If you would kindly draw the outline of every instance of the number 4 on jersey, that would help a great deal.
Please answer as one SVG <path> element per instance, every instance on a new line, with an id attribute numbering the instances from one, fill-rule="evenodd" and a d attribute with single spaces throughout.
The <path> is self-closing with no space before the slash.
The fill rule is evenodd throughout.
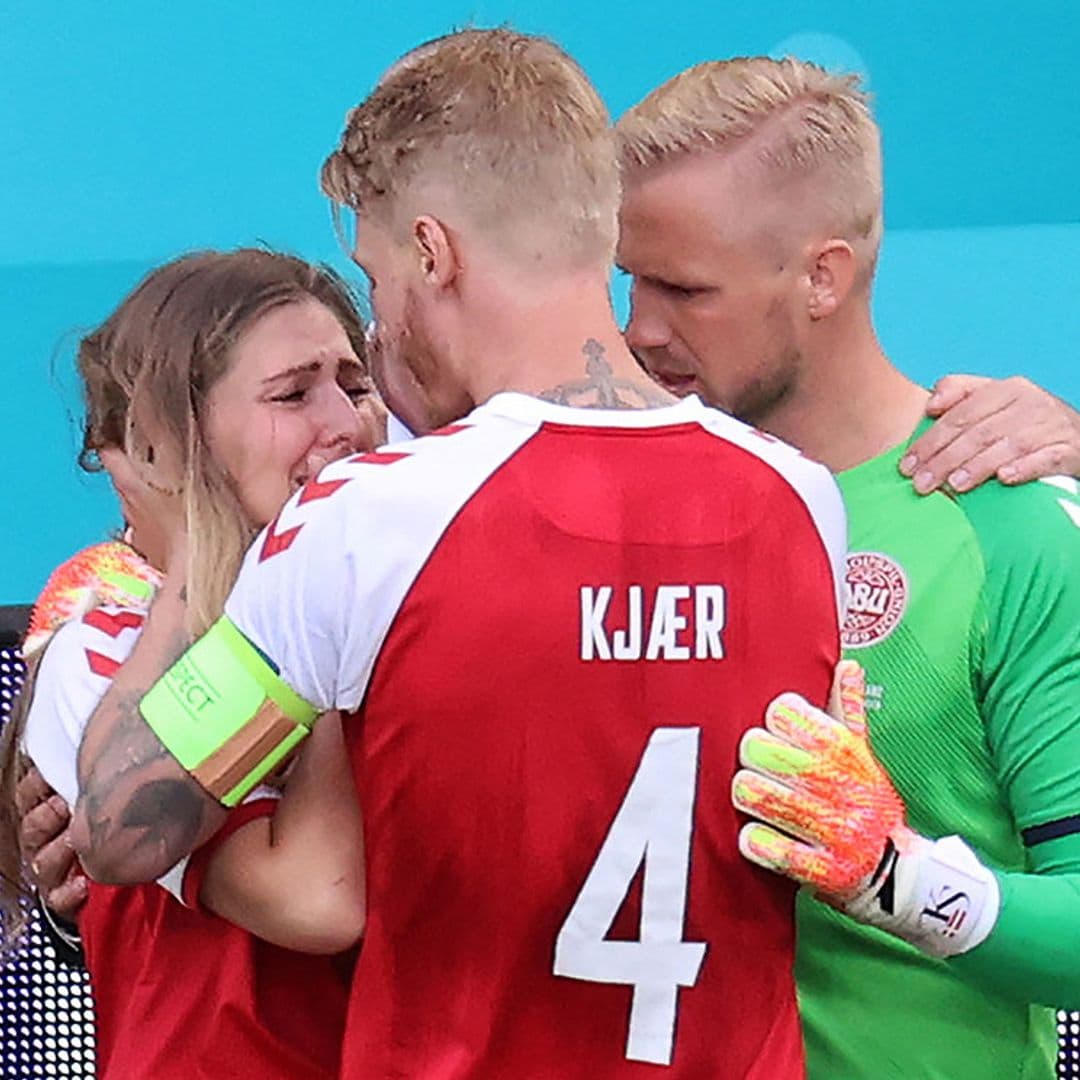
<path id="1" fill-rule="evenodd" d="M 589 873 L 556 939 L 554 974 L 586 981 L 631 985 L 633 992 L 625 1057 L 668 1066 L 672 1061 L 678 989 L 695 985 L 707 945 L 683 941 L 700 735 L 700 728 L 657 728 L 652 734 L 628 790 Z M 633 942 L 605 939 L 644 859 L 639 939 Z"/>

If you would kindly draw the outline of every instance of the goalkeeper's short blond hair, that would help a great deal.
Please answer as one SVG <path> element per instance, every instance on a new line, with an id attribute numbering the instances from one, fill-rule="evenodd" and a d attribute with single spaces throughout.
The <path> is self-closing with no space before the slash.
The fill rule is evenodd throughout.
<path id="1" fill-rule="evenodd" d="M 814 64 L 790 58 L 753 57 L 701 63 L 675 76 L 626 113 L 616 125 L 619 156 L 625 180 L 685 155 L 747 148 L 761 181 L 779 186 L 802 181 L 812 182 L 815 204 L 820 206 L 830 228 L 850 243 L 865 266 L 872 271 L 883 230 L 880 134 L 857 76 L 832 74 Z"/>
<path id="2" fill-rule="evenodd" d="M 470 30 L 425 43 L 394 64 L 369 96 L 349 113 L 339 146 L 324 163 L 321 176 L 323 191 L 336 203 L 392 224 L 419 206 L 409 195 L 438 185 L 475 226 L 496 238 L 501 253 L 536 255 L 538 236 L 547 265 L 610 262 L 617 235 L 619 174 L 610 119 L 601 99 L 579 66 L 552 41 L 506 29 Z"/>

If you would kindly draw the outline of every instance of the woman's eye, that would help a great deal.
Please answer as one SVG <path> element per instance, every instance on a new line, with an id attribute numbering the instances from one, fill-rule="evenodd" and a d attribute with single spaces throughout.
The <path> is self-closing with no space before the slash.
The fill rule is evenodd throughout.
<path id="1" fill-rule="evenodd" d="M 349 387 L 343 387 L 344 392 L 355 402 L 362 400 L 371 394 L 372 388 L 367 385 L 360 385 Z"/>
<path id="2" fill-rule="evenodd" d="M 299 403 L 303 401 L 306 393 L 304 389 L 298 389 L 274 396 L 271 400 L 283 403 Z"/>

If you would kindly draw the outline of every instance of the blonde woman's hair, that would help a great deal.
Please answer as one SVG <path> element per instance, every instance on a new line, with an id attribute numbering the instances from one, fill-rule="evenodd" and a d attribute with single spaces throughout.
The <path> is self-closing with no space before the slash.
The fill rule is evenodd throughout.
<path id="1" fill-rule="evenodd" d="M 616 126 L 620 163 L 626 179 L 686 155 L 712 151 L 721 153 L 746 145 L 762 179 L 779 185 L 811 179 L 815 201 L 828 216 L 830 226 L 851 243 L 864 263 L 872 270 L 882 233 L 882 178 L 880 133 L 870 111 L 868 95 L 860 88 L 858 76 L 833 74 L 813 64 L 789 58 L 752 57 L 702 63 L 679 74 L 654 91 L 622 117 Z"/>
<path id="2" fill-rule="evenodd" d="M 243 249 L 228 253 L 207 252 L 187 255 L 154 270 L 127 296 L 105 322 L 81 341 L 77 356 L 86 408 L 80 465 L 91 472 L 101 468 L 96 453 L 105 448 L 122 448 L 141 468 L 148 482 L 176 491 L 184 499 L 189 549 L 187 581 L 190 630 L 199 635 L 219 616 L 258 525 L 247 518 L 231 478 L 210 455 L 203 428 L 208 394 L 231 364 L 233 345 L 263 314 L 282 305 L 312 299 L 323 304 L 337 317 L 362 363 L 366 359 L 363 327 L 350 290 L 332 270 L 263 249 Z M 24 685 L 0 739 L 0 964 L 18 944 L 24 929 L 31 888 L 19 849 L 19 821 L 14 791 L 26 765 L 20 749 L 40 656 L 29 662 Z"/>
<path id="3" fill-rule="evenodd" d="M 76 358 L 84 389 L 86 415 L 80 465 L 91 470 L 98 468 L 97 451 L 107 447 L 121 447 L 143 470 L 148 481 L 181 494 L 185 503 L 189 550 L 188 591 L 191 632 L 200 634 L 220 615 L 243 555 L 262 523 L 248 521 L 231 479 L 210 453 L 203 428 L 207 398 L 218 379 L 228 370 L 233 345 L 260 316 L 281 305 L 315 298 L 338 318 L 359 358 L 365 358 L 362 324 L 349 289 L 332 270 L 286 255 L 259 249 L 242 249 L 228 253 L 209 252 L 186 255 L 151 272 L 99 328 L 83 338 Z M 168 475 L 165 470 L 175 465 L 179 475 Z"/>
<path id="4" fill-rule="evenodd" d="M 422 45 L 392 65 L 370 95 L 349 113 L 339 146 L 324 162 L 321 177 L 323 191 L 337 204 L 393 225 L 421 203 L 410 198 L 434 187 L 446 192 L 475 228 L 497 239 L 500 251 L 520 261 L 542 252 L 547 265 L 603 264 L 611 259 L 617 234 L 619 179 L 609 116 L 599 96 L 579 66 L 552 41 L 504 29 L 461 31 Z"/>

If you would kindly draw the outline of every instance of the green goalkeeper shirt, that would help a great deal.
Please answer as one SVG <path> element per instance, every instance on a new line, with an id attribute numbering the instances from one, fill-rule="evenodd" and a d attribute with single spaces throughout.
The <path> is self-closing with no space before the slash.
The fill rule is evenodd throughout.
<path id="1" fill-rule="evenodd" d="M 956 833 L 968 841 L 985 863 L 1002 872 L 1003 913 L 989 939 L 967 956 L 939 962 L 899 940 L 851 921 L 805 894 L 800 895 L 797 975 L 811 1080 L 1049 1080 L 1055 1075 L 1056 1037 L 1053 1009 L 1026 1004 L 1034 999 L 1069 1005 L 1074 969 L 1080 970 L 1080 950 L 1065 960 L 1052 950 L 1075 948 L 1077 879 L 1022 876 L 1077 874 L 1080 864 L 1080 486 L 1067 477 L 1009 489 L 992 482 L 965 496 L 918 496 L 898 471 L 902 446 L 839 476 L 850 520 L 849 611 L 844 631 L 846 652 L 866 667 L 872 744 L 906 802 L 912 828 L 933 838 Z M 1070 932 L 1071 940 L 1040 940 L 1039 904 Z"/>

